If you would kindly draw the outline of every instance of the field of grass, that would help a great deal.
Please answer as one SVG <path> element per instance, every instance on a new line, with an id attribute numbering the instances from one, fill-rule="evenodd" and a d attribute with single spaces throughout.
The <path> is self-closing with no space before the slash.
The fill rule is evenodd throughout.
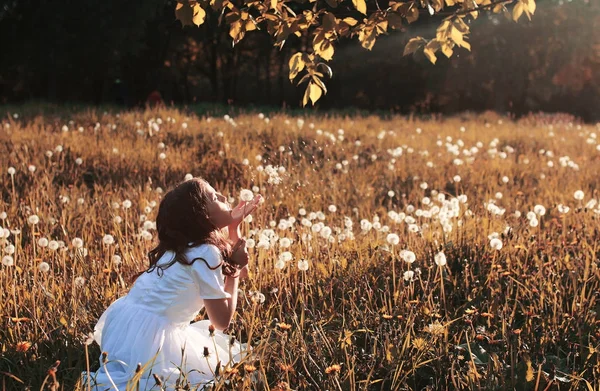
<path id="1" fill-rule="evenodd" d="M 244 283 L 231 333 L 254 347 L 254 361 L 223 373 L 216 389 L 372 390 L 513 389 L 600 389 L 599 256 L 599 219 L 600 126 L 572 123 L 567 116 L 537 116 L 515 121 L 492 114 L 432 119 L 335 116 L 293 117 L 280 114 L 201 117 L 172 109 L 113 112 L 64 109 L 42 115 L 19 111 L 2 112 L 0 135 L 0 384 L 1 390 L 83 389 L 76 383 L 82 370 L 99 368 L 99 347 L 87 338 L 99 316 L 110 303 L 127 292 L 133 276 L 147 266 L 146 254 L 155 242 L 154 220 L 162 194 L 189 175 L 201 176 L 235 200 L 243 188 L 259 191 L 267 201 L 244 226 L 251 253 L 251 278 Z M 252 385 L 249 378 L 263 379 Z"/>

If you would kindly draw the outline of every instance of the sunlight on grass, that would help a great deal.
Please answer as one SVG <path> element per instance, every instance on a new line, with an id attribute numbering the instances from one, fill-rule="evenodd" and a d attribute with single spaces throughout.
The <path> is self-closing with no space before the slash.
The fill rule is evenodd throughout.
<path id="1" fill-rule="evenodd" d="M 230 331 L 236 339 L 253 347 L 253 359 L 220 371 L 214 389 L 351 389 L 598 389 L 600 385 L 598 310 L 598 218 L 599 126 L 572 123 L 569 117 L 531 116 L 517 122 L 492 114 L 426 120 L 370 117 L 293 117 L 275 113 L 201 118 L 171 109 L 106 113 L 90 110 L 58 112 L 42 116 L 12 112 L 1 121 L 0 141 L 0 306 L 0 375 L 3 389 L 83 389 L 78 381 L 83 370 L 99 368 L 101 351 L 88 335 L 105 307 L 129 290 L 134 275 L 147 267 L 146 253 L 156 241 L 155 216 L 163 193 L 188 176 L 201 176 L 234 200 L 243 189 L 261 193 L 267 201 L 243 226 L 251 256 L 251 278 L 241 285 L 239 309 Z"/>

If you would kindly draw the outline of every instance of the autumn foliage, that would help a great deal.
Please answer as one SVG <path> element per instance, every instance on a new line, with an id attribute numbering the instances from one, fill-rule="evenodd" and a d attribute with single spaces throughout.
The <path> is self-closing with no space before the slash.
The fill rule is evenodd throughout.
<path id="1" fill-rule="evenodd" d="M 291 57 L 289 64 L 289 79 L 299 85 L 306 85 L 302 103 L 305 107 L 309 102 L 316 103 L 327 90 L 323 80 L 326 75 L 331 76 L 333 70 L 325 63 L 333 59 L 335 46 L 340 40 L 357 38 L 363 48 L 371 51 L 378 37 L 393 30 L 405 31 L 407 25 L 417 22 L 421 15 L 434 16 L 443 16 L 434 37 L 429 38 L 418 36 L 409 40 L 404 49 L 405 56 L 421 50 L 430 61 L 435 64 L 440 53 L 449 58 L 457 47 L 470 50 L 468 39 L 470 31 L 468 23 L 470 19 L 476 19 L 482 11 L 509 14 L 516 22 L 523 14 L 530 18 L 536 11 L 536 0 L 452 0 L 392 1 L 384 2 L 360 0 L 345 1 L 333 0 L 320 1 L 316 0 L 302 1 L 255 0 L 243 1 L 221 0 L 200 1 L 192 0 L 178 0 L 175 11 L 176 16 L 184 26 L 192 25 L 201 26 L 207 17 L 207 9 L 218 15 L 219 22 L 229 26 L 229 33 L 234 45 L 240 42 L 248 32 L 259 29 L 267 31 L 273 39 L 273 44 L 281 48 L 290 36 L 306 37 L 311 46 Z M 513 5 L 512 11 L 508 11 L 507 5 Z"/>

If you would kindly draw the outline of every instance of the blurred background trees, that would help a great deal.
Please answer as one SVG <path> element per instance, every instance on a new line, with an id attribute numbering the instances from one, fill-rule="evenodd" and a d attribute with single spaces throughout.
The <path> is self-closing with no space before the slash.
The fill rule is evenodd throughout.
<path id="1" fill-rule="evenodd" d="M 130 106 L 144 104 L 152 93 L 158 93 L 165 103 L 188 104 L 208 102 L 299 107 L 304 90 L 290 83 L 288 61 L 294 53 L 311 47 L 312 43 L 304 36 L 289 38 L 281 50 L 273 45 L 273 39 L 264 31 L 254 30 L 233 47 L 228 26 L 219 25 L 218 15 L 209 13 L 201 27 L 182 27 L 174 16 L 175 2 L 162 0 L 147 0 L 135 3 L 87 0 L 1 0 L 0 5 L 0 103 L 14 103 L 33 99 L 56 102 L 115 103 Z M 413 36 L 433 37 L 439 21 L 419 20 L 404 32 L 393 32 L 379 38 L 369 53 L 358 42 L 345 40 L 337 45 L 334 59 L 329 63 L 334 71 L 333 79 L 327 81 L 328 93 L 317 104 L 321 109 L 354 107 L 420 113 L 494 110 L 522 114 L 532 111 L 568 111 L 591 121 L 600 117 L 600 2 L 593 0 L 538 0 L 536 13 L 531 22 L 523 17 L 516 23 L 500 14 L 483 14 L 471 24 L 470 40 L 472 52 L 457 48 L 450 60 L 439 54 L 437 64 L 433 66 L 420 52 L 415 57 L 402 55 L 405 43 Z"/>

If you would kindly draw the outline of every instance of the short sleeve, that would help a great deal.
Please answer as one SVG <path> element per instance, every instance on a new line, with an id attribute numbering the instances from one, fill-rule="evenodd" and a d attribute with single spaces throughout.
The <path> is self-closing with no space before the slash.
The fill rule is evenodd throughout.
<path id="1" fill-rule="evenodd" d="M 198 287 L 199 294 L 202 299 L 216 299 L 229 298 L 232 296 L 225 291 L 224 276 L 220 265 L 222 258 L 218 249 L 212 245 L 201 245 L 201 246 L 191 249 L 187 255 L 189 260 L 193 260 L 192 267 L 192 275 Z"/>

